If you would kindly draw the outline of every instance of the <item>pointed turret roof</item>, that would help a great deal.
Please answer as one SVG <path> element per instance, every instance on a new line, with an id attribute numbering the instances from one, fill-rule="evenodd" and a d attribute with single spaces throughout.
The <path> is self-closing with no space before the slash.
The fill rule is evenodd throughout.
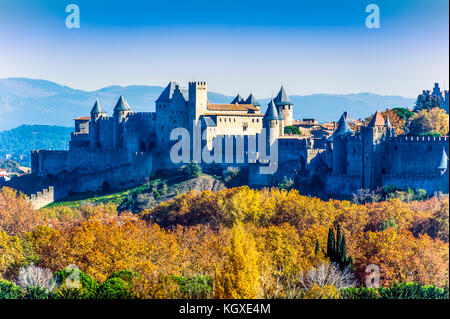
<path id="1" fill-rule="evenodd" d="M 379 126 L 383 126 L 385 125 L 385 121 L 382 115 L 379 111 L 377 111 L 374 116 L 370 122 L 368 126 L 370 127 Z"/>
<path id="2" fill-rule="evenodd" d="M 256 99 L 252 93 L 251 93 L 245 101 L 245 104 L 251 104 L 255 106 L 260 106 L 259 102 Z"/>
<path id="3" fill-rule="evenodd" d="M 443 147 L 442 153 L 439 165 L 438 165 L 437 169 L 442 170 L 446 170 L 448 167 L 448 157 L 445 151 L 445 148 Z"/>
<path id="4" fill-rule="evenodd" d="M 179 88 L 182 94 L 184 99 L 187 100 L 186 92 L 185 92 L 177 82 L 171 81 L 166 87 L 155 102 L 158 103 L 169 103 L 169 102 L 172 98 L 176 88 Z"/>
<path id="5" fill-rule="evenodd" d="M 347 112 L 344 112 L 340 119 L 338 123 L 338 126 L 336 130 L 333 134 L 332 136 L 340 136 L 350 134 L 354 133 L 353 132 L 348 123 L 348 116 Z M 333 139 L 334 138 L 331 138 L 331 142 Z"/>
<path id="6" fill-rule="evenodd" d="M 131 111 L 131 109 L 130 107 L 122 95 L 119 98 L 118 103 L 117 101 L 116 105 L 114 109 L 114 112 L 119 111 Z"/>
<path id="7" fill-rule="evenodd" d="M 97 98 L 92 109 L 90 113 L 93 114 L 104 114 L 106 113 L 101 107 Z"/>
<path id="8" fill-rule="evenodd" d="M 244 103 L 244 100 L 240 95 L 239 93 L 233 100 L 231 103 L 232 104 L 240 104 Z"/>
<path id="9" fill-rule="evenodd" d="M 385 128 L 386 127 L 391 127 L 392 126 L 390 122 L 390 120 L 388 114 L 386 114 Z"/>
<path id="10" fill-rule="evenodd" d="M 266 120 L 270 121 L 271 120 L 280 120 L 280 117 L 278 113 L 277 107 L 276 107 L 273 98 L 269 103 L 265 114 L 263 119 Z"/>
<path id="11" fill-rule="evenodd" d="M 338 125 L 342 123 L 342 122 L 347 120 L 348 113 L 346 112 L 348 111 L 344 111 L 337 123 Z"/>
<path id="12" fill-rule="evenodd" d="M 292 105 L 287 94 L 286 93 L 283 86 L 281 86 L 280 90 L 276 97 L 275 96 L 274 102 L 277 106 L 282 105 Z"/>

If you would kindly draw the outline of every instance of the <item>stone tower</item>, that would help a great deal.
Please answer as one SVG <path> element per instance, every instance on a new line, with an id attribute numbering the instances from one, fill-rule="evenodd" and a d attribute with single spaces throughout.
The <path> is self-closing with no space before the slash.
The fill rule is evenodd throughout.
<path id="1" fill-rule="evenodd" d="M 208 102 L 207 95 L 207 82 L 189 82 L 188 92 L 189 96 L 189 116 L 191 126 L 194 120 L 197 122 L 200 116 L 201 115 L 207 112 L 207 106 Z"/>
<path id="2" fill-rule="evenodd" d="M 98 119 L 102 117 L 106 117 L 107 114 L 106 113 L 101 107 L 97 98 L 92 109 L 90 113 L 91 115 L 91 121 L 94 122 L 98 120 Z"/>
<path id="3" fill-rule="evenodd" d="M 333 154 L 332 159 L 332 169 L 333 173 L 338 174 L 346 174 L 348 166 L 348 157 L 347 150 L 348 136 L 353 135 L 353 132 L 350 127 L 348 123 L 349 119 L 348 118 L 347 112 L 344 112 L 338 122 L 338 126 L 334 133 L 328 140 L 328 141 L 332 142 L 332 150 Z"/>
<path id="4" fill-rule="evenodd" d="M 293 115 L 292 104 L 290 100 L 283 87 L 283 85 L 280 89 L 280 90 L 274 100 L 274 102 L 278 110 L 280 115 L 283 117 L 284 121 L 284 125 L 288 126 L 292 125 L 293 121 Z"/>
<path id="5" fill-rule="evenodd" d="M 362 188 L 374 188 L 374 185 L 381 185 L 381 166 L 380 164 L 383 160 L 382 155 L 383 151 L 382 146 L 382 142 L 391 137 L 395 137 L 395 128 L 393 128 L 388 117 L 384 119 L 381 113 L 377 111 L 367 127 L 361 127 L 362 153 Z"/>
<path id="6" fill-rule="evenodd" d="M 113 147 L 116 149 L 122 148 L 124 144 L 123 137 L 123 124 L 126 120 L 128 114 L 132 112 L 130 107 L 122 95 L 119 98 L 119 99 L 114 108 L 114 112 L 113 117 L 114 118 Z"/>
<path id="7" fill-rule="evenodd" d="M 280 117 L 279 115 L 273 99 L 272 99 L 269 104 L 266 112 L 263 118 L 263 126 L 266 130 L 266 136 L 267 146 L 270 147 L 279 138 L 280 134 Z"/>
<path id="8" fill-rule="evenodd" d="M 107 114 L 106 113 L 101 107 L 99 102 L 97 98 L 92 109 L 90 113 L 91 117 L 91 119 L 89 125 L 90 139 L 90 143 L 91 147 L 96 148 L 100 147 L 100 136 L 99 132 L 100 130 L 98 120 L 101 118 L 106 118 Z"/>

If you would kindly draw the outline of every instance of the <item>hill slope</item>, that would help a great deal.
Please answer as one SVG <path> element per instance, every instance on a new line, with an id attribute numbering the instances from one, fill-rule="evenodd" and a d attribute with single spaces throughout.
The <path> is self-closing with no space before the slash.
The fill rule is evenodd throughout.
<path id="1" fill-rule="evenodd" d="M 73 118 L 83 115 L 88 115 L 94 101 L 97 96 L 103 107 L 110 115 L 119 95 L 124 95 L 134 111 L 155 111 L 155 106 L 154 102 L 163 90 L 161 86 L 110 86 L 91 92 L 79 90 L 48 81 L 23 78 L 9 78 L 0 80 L 0 130 L 10 129 L 23 124 L 37 124 L 69 126 L 73 126 Z M 318 118 L 320 122 L 337 120 L 343 111 L 347 110 L 353 118 L 366 117 L 377 110 L 395 106 L 402 107 L 408 107 L 414 104 L 415 100 L 398 96 L 385 96 L 369 93 L 365 93 L 341 95 L 319 94 L 300 96 L 291 89 L 288 92 L 294 105 L 294 118 L 299 119 L 305 117 L 311 117 Z M 211 103 L 226 103 L 231 101 L 233 97 L 209 91 L 208 96 Z M 264 111 L 268 102 L 267 98 L 259 97 Z"/>
<path id="2" fill-rule="evenodd" d="M 54 149 L 61 150 L 68 149 L 68 144 L 70 137 L 70 133 L 74 130 L 69 127 L 34 125 L 23 125 L 11 130 L 0 132 L 0 161 L 5 158 L 9 158 L 17 162 L 23 166 L 30 166 L 30 154 L 31 150 L 48 149 Z"/>

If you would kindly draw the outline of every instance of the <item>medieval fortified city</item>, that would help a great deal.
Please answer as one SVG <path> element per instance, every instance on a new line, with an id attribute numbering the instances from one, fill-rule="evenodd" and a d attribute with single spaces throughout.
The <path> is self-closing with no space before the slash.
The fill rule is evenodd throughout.
<path id="1" fill-rule="evenodd" d="M 97 304 L 104 318 L 106 310 L 131 316 L 140 305 L 145 316 L 175 318 L 292 318 L 306 315 L 305 306 L 310 306 L 312 317 L 360 316 L 391 304 L 409 319 L 408 310 L 417 314 L 413 306 L 438 312 L 437 305 L 449 305 L 449 132 L 449 0 L 274 0 L 194 0 L 60 1 L 0 0 L 0 318 L 7 317 L 3 306 L 10 302 L 15 314 L 27 305 L 45 306 L 34 313 L 90 313 L 84 306 Z M 365 311 L 355 308 L 360 299 Z M 61 303 L 63 312 L 53 309 Z"/>
<path id="2" fill-rule="evenodd" d="M 401 189 L 423 189 L 429 194 L 449 192 L 448 156 L 449 152 L 449 141 L 447 136 L 399 136 L 386 113 L 385 118 L 378 110 L 367 124 L 352 120 L 351 115 L 345 111 L 336 123 L 319 124 L 317 119 L 293 119 L 293 106 L 285 89 L 281 87 L 277 95 L 269 102 L 265 114 L 261 113 L 261 105 L 251 93 L 246 99 L 238 95 L 228 104 L 212 104 L 207 99 L 207 82 L 189 82 L 188 89 L 175 82 L 170 82 L 156 101 L 156 112 L 135 112 L 122 95 L 118 98 L 112 116 L 108 116 L 97 99 L 94 103 L 89 116 L 75 117 L 75 129 L 71 136 L 68 150 L 33 150 L 31 156 L 31 172 L 43 189 L 29 195 L 40 206 L 75 193 L 104 190 L 119 190 L 125 187 L 141 184 L 153 174 L 161 170 L 174 170 L 193 161 L 198 162 L 204 171 L 219 172 L 230 167 L 238 167 L 246 171 L 249 186 L 260 188 L 273 186 L 289 178 L 303 194 L 342 198 L 349 197 L 361 189 L 373 190 L 380 187 L 394 185 Z M 439 99 L 443 108 L 448 109 L 449 91 L 441 91 L 436 83 L 433 92 L 425 90 L 422 95 L 425 100 L 431 96 Z M 285 133 L 285 127 L 298 127 L 303 134 Z"/>

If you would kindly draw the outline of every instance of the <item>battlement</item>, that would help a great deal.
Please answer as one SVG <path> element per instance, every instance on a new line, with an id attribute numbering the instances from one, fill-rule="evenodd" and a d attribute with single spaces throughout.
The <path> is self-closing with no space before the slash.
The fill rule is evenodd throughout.
<path id="1" fill-rule="evenodd" d="M 383 174 L 383 175 L 387 180 L 387 178 L 406 179 L 429 179 L 441 177 L 439 176 L 441 175 L 437 173 L 433 174 L 435 173 L 431 174 Z"/>
<path id="2" fill-rule="evenodd" d="M 130 118 L 149 118 L 153 120 L 156 120 L 156 112 L 135 112 L 137 113 L 132 113 L 127 116 Z"/>
<path id="3" fill-rule="evenodd" d="M 203 81 L 204 82 L 189 82 L 189 87 L 195 87 L 193 86 L 201 87 L 205 87 L 207 86 L 207 82 Z"/>
<path id="4" fill-rule="evenodd" d="M 29 196 L 28 200 L 32 205 L 34 209 L 38 209 L 47 205 L 53 202 L 54 202 L 54 187 L 49 185 L 48 189 L 43 189 L 42 191 L 38 191 L 38 192 Z"/>
<path id="5" fill-rule="evenodd" d="M 55 155 L 60 155 L 64 156 L 68 155 L 69 151 L 67 150 L 33 150 L 31 151 L 32 155 L 46 154 Z"/>
<path id="6" fill-rule="evenodd" d="M 446 142 L 449 140 L 447 136 L 442 137 L 422 136 L 399 136 L 397 137 L 393 137 L 388 140 L 389 141 L 406 143 L 415 142 Z"/>

